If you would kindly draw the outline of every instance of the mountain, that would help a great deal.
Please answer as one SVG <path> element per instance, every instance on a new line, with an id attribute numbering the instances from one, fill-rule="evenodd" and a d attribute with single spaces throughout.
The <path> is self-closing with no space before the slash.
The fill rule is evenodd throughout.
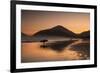
<path id="1" fill-rule="evenodd" d="M 69 30 L 59 25 L 57 26 L 56 26 L 50 29 L 42 30 L 38 32 L 31 36 L 29 36 L 23 33 L 21 33 L 21 38 L 22 42 L 34 42 L 32 41 L 36 42 L 34 41 L 40 41 L 46 39 L 53 39 L 57 38 L 55 39 L 64 38 L 80 38 L 85 39 L 86 38 L 90 38 L 90 31 L 86 31 L 79 34 L 76 34 Z"/>
<path id="2" fill-rule="evenodd" d="M 40 37 L 38 38 L 45 37 L 43 38 L 52 37 L 76 37 L 76 34 L 69 30 L 59 25 L 57 26 L 56 26 L 50 29 L 42 30 L 34 34 L 33 37 Z"/>
<path id="3" fill-rule="evenodd" d="M 90 31 L 86 31 L 81 33 L 78 35 L 80 38 L 90 38 Z"/>
<path id="4" fill-rule="evenodd" d="M 21 33 L 21 41 L 24 42 L 31 41 L 31 37 L 23 33 Z"/>

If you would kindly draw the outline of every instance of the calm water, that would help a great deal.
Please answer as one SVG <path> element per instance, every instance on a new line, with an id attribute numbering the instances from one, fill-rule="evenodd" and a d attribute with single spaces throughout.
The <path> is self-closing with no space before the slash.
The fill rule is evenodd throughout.
<path id="1" fill-rule="evenodd" d="M 76 40 L 72 41 L 73 40 L 67 41 L 60 41 L 62 40 L 58 41 L 49 41 L 45 43 L 39 42 L 31 42 L 25 43 L 27 42 L 22 43 L 21 54 L 21 58 L 22 60 L 20 61 L 25 62 L 36 62 L 51 61 L 60 61 L 67 60 L 65 61 L 70 60 L 86 60 L 90 58 L 90 44 L 89 40 L 85 40 L 79 39 L 80 40 Z"/>

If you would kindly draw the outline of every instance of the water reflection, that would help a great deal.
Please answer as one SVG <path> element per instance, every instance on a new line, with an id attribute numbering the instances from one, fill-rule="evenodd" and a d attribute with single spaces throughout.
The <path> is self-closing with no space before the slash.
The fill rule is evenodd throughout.
<path id="1" fill-rule="evenodd" d="M 65 48 L 66 47 L 70 44 L 76 41 L 72 40 L 70 41 L 60 41 L 52 42 L 48 43 L 50 42 L 40 45 L 40 47 L 44 48 L 48 48 L 59 52 L 63 51 Z"/>
<path id="2" fill-rule="evenodd" d="M 50 61 L 56 61 L 71 60 L 84 60 L 89 59 L 90 55 L 90 44 L 89 40 L 84 40 L 80 39 L 78 40 L 62 41 L 48 42 L 44 44 L 39 43 L 41 42 L 37 42 L 25 43 L 27 42 L 23 43 L 22 42 L 21 56 L 22 62 L 35 62 Z"/>

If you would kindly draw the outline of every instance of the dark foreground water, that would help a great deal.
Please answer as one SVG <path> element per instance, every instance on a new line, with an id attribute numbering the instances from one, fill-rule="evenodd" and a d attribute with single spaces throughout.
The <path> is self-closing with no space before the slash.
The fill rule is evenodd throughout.
<path id="1" fill-rule="evenodd" d="M 67 60 L 65 61 L 74 60 L 86 60 L 90 58 L 90 44 L 89 40 L 85 40 L 79 39 L 79 40 L 61 41 L 62 40 L 58 41 L 49 41 L 45 43 L 39 42 L 24 42 L 22 43 L 21 54 L 21 62 L 25 63 L 28 62 L 36 62 L 51 61 L 62 61 Z"/>

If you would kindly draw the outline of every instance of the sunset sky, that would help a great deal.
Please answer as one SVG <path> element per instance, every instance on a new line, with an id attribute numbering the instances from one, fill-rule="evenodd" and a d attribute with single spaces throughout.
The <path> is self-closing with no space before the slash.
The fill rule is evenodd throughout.
<path id="1" fill-rule="evenodd" d="M 88 31 L 90 28 L 90 14 L 88 13 L 83 13 L 67 12 L 62 12 L 46 11 L 42 11 L 26 10 L 22 10 L 21 13 L 21 30 L 24 34 L 25 33 L 29 35 L 32 35 L 37 32 L 41 30 L 42 30 L 54 27 L 58 25 L 60 25 L 74 32 L 75 33 L 80 33 L 84 31 Z"/>

